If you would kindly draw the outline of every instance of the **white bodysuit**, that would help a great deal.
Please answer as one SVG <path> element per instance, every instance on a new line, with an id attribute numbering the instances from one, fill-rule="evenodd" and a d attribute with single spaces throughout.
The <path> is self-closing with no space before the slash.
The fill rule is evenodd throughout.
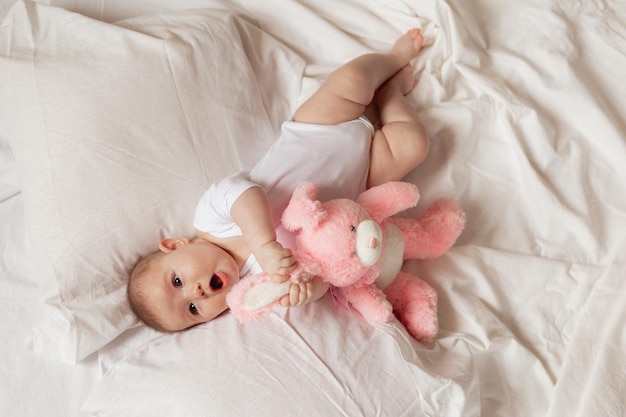
<path id="1" fill-rule="evenodd" d="M 372 124 L 364 117 L 336 125 L 317 125 L 290 121 L 283 123 L 280 137 L 255 166 L 248 172 L 239 172 L 214 183 L 203 195 L 196 208 L 193 225 L 197 229 L 217 237 L 223 238 L 243 235 L 230 216 L 230 210 L 237 199 L 248 189 L 255 186 L 261 186 L 266 192 L 272 211 L 278 241 L 285 247 L 295 249 L 294 234 L 284 229 L 280 222 L 282 213 L 288 204 L 295 187 L 302 181 L 312 181 L 319 185 L 318 198 L 322 201 L 340 197 L 354 199 L 365 190 L 369 166 L 371 141 L 374 131 Z M 241 277 L 262 272 L 252 254 L 240 272 Z"/>

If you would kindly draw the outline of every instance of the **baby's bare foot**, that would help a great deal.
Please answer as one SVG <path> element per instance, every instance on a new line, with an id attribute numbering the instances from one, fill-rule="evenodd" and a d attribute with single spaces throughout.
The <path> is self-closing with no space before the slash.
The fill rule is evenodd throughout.
<path id="1" fill-rule="evenodd" d="M 410 30 L 396 41 L 390 53 L 398 57 L 403 64 L 403 66 L 409 63 L 410 60 L 417 56 L 421 48 L 423 41 L 423 37 L 419 28 L 415 28 Z"/>

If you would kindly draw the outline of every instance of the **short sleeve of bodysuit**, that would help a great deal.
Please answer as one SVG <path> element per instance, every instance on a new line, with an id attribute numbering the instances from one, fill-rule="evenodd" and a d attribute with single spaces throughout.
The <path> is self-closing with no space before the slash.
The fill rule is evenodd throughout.
<path id="1" fill-rule="evenodd" d="M 222 179 L 211 185 L 201 198 L 196 207 L 193 224 L 196 229 L 210 233 L 219 238 L 241 235 L 241 231 L 238 226 L 234 223 L 230 215 L 230 210 L 237 199 L 247 190 L 258 185 L 247 178 L 247 172 L 239 172 Z"/>

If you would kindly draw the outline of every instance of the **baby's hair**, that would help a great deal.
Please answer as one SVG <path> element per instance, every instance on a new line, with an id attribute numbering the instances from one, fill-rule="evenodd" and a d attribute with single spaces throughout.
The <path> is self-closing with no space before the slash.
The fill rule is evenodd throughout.
<path id="1" fill-rule="evenodd" d="M 132 311 L 139 320 L 149 327 L 162 332 L 170 332 L 159 323 L 157 315 L 154 310 L 150 309 L 146 299 L 146 295 L 144 290 L 146 286 L 146 281 L 150 272 L 151 266 L 157 258 L 164 254 L 161 252 L 155 252 L 138 260 L 133 269 L 130 275 L 127 287 L 127 297 Z"/>

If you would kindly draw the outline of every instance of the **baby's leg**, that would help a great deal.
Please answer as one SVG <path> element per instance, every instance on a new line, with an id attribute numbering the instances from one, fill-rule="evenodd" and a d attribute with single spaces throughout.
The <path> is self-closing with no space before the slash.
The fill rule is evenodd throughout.
<path id="1" fill-rule="evenodd" d="M 380 53 L 368 54 L 358 57 L 335 70 L 322 85 L 295 113 L 293 119 L 295 121 L 318 124 L 336 124 L 356 119 L 363 114 L 366 107 L 371 103 L 378 88 L 386 81 L 410 62 L 419 52 L 423 39 L 419 29 L 412 29 L 397 40 L 390 52 L 385 54 Z"/>
<path id="2" fill-rule="evenodd" d="M 381 128 L 376 131 L 371 145 L 370 166 L 368 181 L 368 187 L 374 186 L 390 181 L 399 181 L 424 160 L 428 152 L 429 146 L 429 138 L 413 107 L 405 95 L 409 93 L 413 87 L 415 82 L 410 65 L 406 66 L 377 91 L 374 103 L 378 110 Z"/>

